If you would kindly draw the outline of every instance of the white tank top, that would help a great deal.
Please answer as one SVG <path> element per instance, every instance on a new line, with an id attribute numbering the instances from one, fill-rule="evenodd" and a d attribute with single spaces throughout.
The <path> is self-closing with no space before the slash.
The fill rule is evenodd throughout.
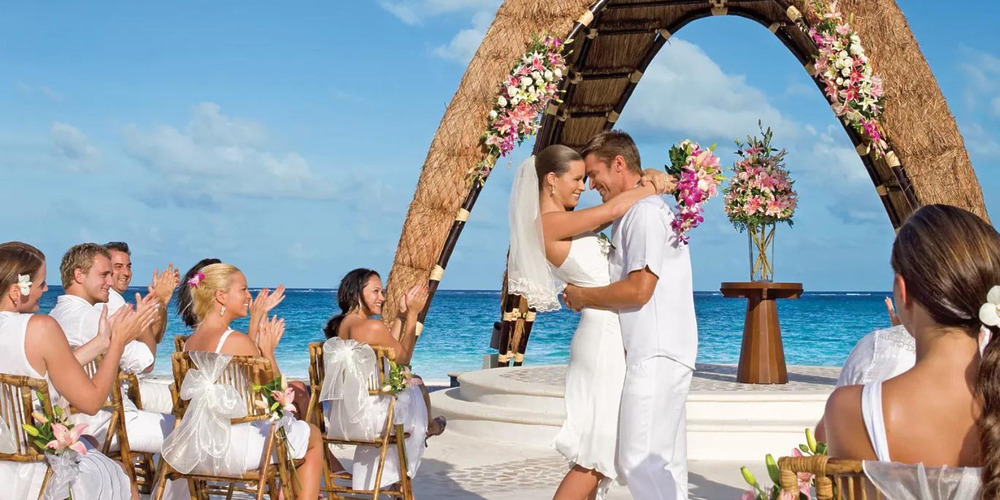
<path id="1" fill-rule="evenodd" d="M 28 314 L 3 311 L 0 314 L 0 372 L 15 375 L 24 376 L 46 380 L 53 405 L 57 400 L 58 394 L 55 390 L 47 374 L 43 377 L 31 366 L 26 357 L 25 344 L 27 325 L 33 314 Z"/>
<path id="2" fill-rule="evenodd" d="M 878 461 L 891 462 L 886 431 L 884 423 L 882 401 L 882 381 L 864 384 L 862 391 L 862 416 L 871 443 L 875 452 Z"/>

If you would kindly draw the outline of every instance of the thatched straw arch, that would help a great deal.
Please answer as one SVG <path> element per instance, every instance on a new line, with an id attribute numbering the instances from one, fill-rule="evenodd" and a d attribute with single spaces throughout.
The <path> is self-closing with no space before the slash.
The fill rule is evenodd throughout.
<path id="1" fill-rule="evenodd" d="M 417 189 L 403 228 L 387 288 L 398 291 L 429 279 L 433 292 L 443 276 L 449 257 L 481 188 L 468 186 L 465 176 L 482 156 L 479 144 L 499 83 L 508 73 L 534 33 L 571 33 L 570 76 L 563 81 L 564 103 L 543 119 L 535 150 L 556 142 L 578 147 L 596 132 L 612 128 L 649 63 L 668 39 L 688 22 L 714 15 L 735 15 L 749 18 L 768 28 L 783 42 L 810 73 L 815 46 L 794 23 L 813 9 L 803 0 L 568 0 L 506 0 L 498 11 L 441 122 L 424 163 Z M 981 191 L 955 122 L 900 9 L 893 0 L 839 0 L 840 11 L 854 15 L 852 25 L 861 37 L 874 68 L 883 80 L 886 104 L 881 121 L 892 152 L 878 161 L 858 149 L 894 228 L 920 204 L 945 203 L 960 206 L 986 217 Z M 388 297 L 386 317 L 393 317 L 397 307 L 393 296 Z M 853 130 L 845 129 L 855 146 L 862 143 Z"/>

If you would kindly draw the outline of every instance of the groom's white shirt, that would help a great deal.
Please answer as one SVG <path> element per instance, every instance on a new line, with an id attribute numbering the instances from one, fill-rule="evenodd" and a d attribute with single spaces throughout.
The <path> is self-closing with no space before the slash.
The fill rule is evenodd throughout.
<path id="1" fill-rule="evenodd" d="M 629 273 L 647 268 L 659 278 L 650 300 L 639 308 L 619 310 L 624 346 L 627 353 L 627 364 L 633 365 L 651 357 L 662 356 L 672 359 L 694 370 L 697 353 L 697 324 L 694 309 L 692 275 L 688 245 L 680 242 L 670 224 L 675 216 L 661 197 L 653 195 L 640 200 L 620 219 L 614 222 L 612 241 L 614 247 L 609 258 L 612 281 L 625 280 Z"/>

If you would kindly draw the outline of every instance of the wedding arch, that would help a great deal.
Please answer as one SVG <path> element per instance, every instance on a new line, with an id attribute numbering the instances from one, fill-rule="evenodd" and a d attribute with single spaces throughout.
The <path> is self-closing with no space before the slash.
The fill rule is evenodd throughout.
<path id="1" fill-rule="evenodd" d="M 505 0 L 467 69 L 431 143 L 401 235 L 387 287 L 394 291 L 429 281 L 432 295 L 442 279 L 452 252 L 483 185 L 468 182 L 468 173 L 484 156 L 480 140 L 495 102 L 498 84 L 507 76 L 535 33 L 566 34 L 572 41 L 567 59 L 569 74 L 562 81 L 563 103 L 547 109 L 534 145 L 535 152 L 553 143 L 580 146 L 596 133 L 613 127 L 649 64 L 667 41 L 685 25 L 702 18 L 721 15 L 741 16 L 764 26 L 785 45 L 819 86 L 812 63 L 817 46 L 800 27 L 814 10 L 807 0 Z M 947 202 L 986 217 L 981 190 L 954 119 L 902 13 L 894 0 L 839 0 L 838 9 L 853 18 L 851 24 L 862 39 L 871 62 L 883 82 L 885 106 L 880 121 L 889 151 L 876 159 L 853 128 L 845 125 L 845 131 L 860 155 L 893 227 L 898 228 L 907 215 L 922 204 Z M 504 307 L 504 321 L 517 328 L 522 345 L 534 315 L 513 296 Z M 391 318 L 397 310 L 395 297 L 389 296 L 384 317 Z"/>

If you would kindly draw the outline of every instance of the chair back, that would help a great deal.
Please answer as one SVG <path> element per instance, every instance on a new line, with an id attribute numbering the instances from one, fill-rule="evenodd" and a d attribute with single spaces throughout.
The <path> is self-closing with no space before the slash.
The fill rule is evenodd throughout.
<path id="1" fill-rule="evenodd" d="M 799 490 L 798 473 L 808 473 L 813 475 L 815 479 L 817 500 L 886 500 L 885 496 L 875 488 L 865 475 L 862 462 L 858 460 L 836 459 L 823 455 L 799 457 L 783 457 L 778 460 L 780 487 L 786 492 L 792 494 L 797 498 Z"/>
<path id="2" fill-rule="evenodd" d="M 25 463 L 34 462 L 41 462 L 45 460 L 44 454 L 37 450 L 31 443 L 31 438 L 23 428 L 22 424 L 27 424 L 37 427 L 42 424 L 34 418 L 34 392 L 41 394 L 42 398 L 39 402 L 42 410 L 47 414 L 52 415 L 52 406 L 49 400 L 48 384 L 46 380 L 16 375 L 0 374 L 0 419 L 7 428 L 13 439 L 14 448 L 12 453 L 0 452 L 0 461 L 8 461 Z"/>
<path id="3" fill-rule="evenodd" d="M 241 396 L 246 406 L 246 417 L 232 419 L 232 424 L 269 419 L 269 414 L 267 410 L 254 404 L 254 399 L 259 399 L 260 395 L 253 390 L 253 386 L 266 385 L 274 379 L 273 370 L 270 362 L 267 358 L 256 356 L 232 356 L 231 360 L 216 383 L 228 385 L 234 388 Z M 174 413 L 178 421 L 182 419 L 189 403 L 179 398 L 179 392 L 188 371 L 197 367 L 193 362 L 188 351 L 174 353 L 171 358 L 174 378 L 174 383 L 171 391 L 174 398 Z"/>
<path id="4" fill-rule="evenodd" d="M 186 343 L 190 336 L 191 335 L 176 335 L 174 339 L 175 352 L 180 352 L 184 351 L 184 347 Z"/>
<path id="5" fill-rule="evenodd" d="M 309 359 L 308 373 L 310 389 L 310 400 L 305 420 L 318 426 L 321 432 L 325 435 L 325 428 L 324 419 L 319 416 L 321 412 L 319 398 L 325 374 L 325 369 L 323 359 L 323 342 L 313 342 L 308 345 Z"/>

